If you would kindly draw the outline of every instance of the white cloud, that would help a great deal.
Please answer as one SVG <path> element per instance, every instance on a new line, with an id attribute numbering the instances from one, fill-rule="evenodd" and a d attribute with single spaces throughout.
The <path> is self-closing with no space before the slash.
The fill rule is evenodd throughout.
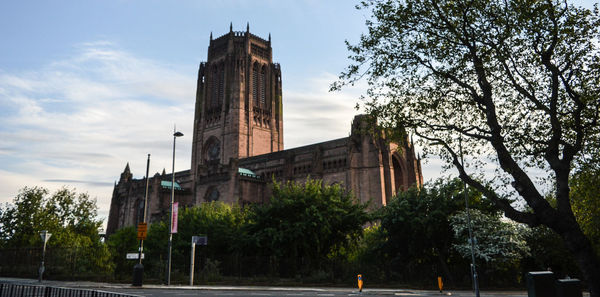
<path id="1" fill-rule="evenodd" d="M 152 171 L 158 171 L 170 164 L 172 126 L 176 123 L 179 128 L 191 135 L 196 83 L 195 70 L 190 66 L 188 74 L 179 66 L 169 67 L 152 60 L 139 58 L 106 41 L 79 44 L 76 54 L 71 58 L 40 67 L 40 70 L 15 73 L 0 72 L 0 165 L 0 202 L 9 202 L 23 186 L 44 186 L 54 190 L 66 185 L 74 186 L 98 199 L 101 215 L 107 215 L 112 191 L 112 184 L 124 167 L 126 162 L 130 160 L 133 172 L 138 178 L 145 173 L 145 160 L 147 152 L 153 155 Z M 178 145 L 178 171 L 189 168 L 189 137 Z"/>
<path id="2" fill-rule="evenodd" d="M 358 112 L 354 108 L 362 91 L 364 91 L 364 86 L 350 87 L 337 92 L 329 92 L 329 85 L 336 80 L 336 76 L 329 73 L 323 73 L 318 76 L 296 81 L 292 89 L 283 89 L 284 141 L 285 149 L 348 136 L 350 132 L 352 119 Z"/>

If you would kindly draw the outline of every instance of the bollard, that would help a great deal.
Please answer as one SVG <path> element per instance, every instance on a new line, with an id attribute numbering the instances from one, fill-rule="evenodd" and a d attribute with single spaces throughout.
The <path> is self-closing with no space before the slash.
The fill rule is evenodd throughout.
<path id="1" fill-rule="evenodd" d="M 443 284 L 442 277 L 440 276 L 437 277 L 438 283 L 438 285 L 440 293 L 444 292 L 443 291 Z"/>
<path id="2" fill-rule="evenodd" d="M 363 282 L 362 275 L 360 274 L 358 274 L 357 277 L 359 292 L 362 292 Z"/>

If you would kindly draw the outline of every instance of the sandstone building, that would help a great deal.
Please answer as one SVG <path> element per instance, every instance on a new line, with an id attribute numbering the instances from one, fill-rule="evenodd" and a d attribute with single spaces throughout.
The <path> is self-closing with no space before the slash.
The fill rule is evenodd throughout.
<path id="1" fill-rule="evenodd" d="M 355 194 L 362 203 L 371 200 L 374 207 L 383 205 L 397 192 L 414 185 L 422 185 L 421 159 L 416 158 L 412 143 L 408 142 L 400 146 L 366 132 L 364 116 L 356 116 L 350 126 L 350 137 L 285 150 L 283 145 L 282 82 L 280 65 L 273 62 L 270 34 L 266 40 L 250 33 L 248 27 L 245 32 L 233 31 L 230 26 L 230 32 L 213 40 L 211 32 L 207 61 L 200 64 L 198 76 L 194 123 L 191 169 L 175 173 L 175 200 L 182 206 L 191 206 L 211 201 L 221 201 L 229 203 L 262 203 L 268 200 L 273 179 L 280 181 L 304 181 L 309 176 L 314 179 L 322 179 L 326 184 L 340 183 Z M 128 164 L 114 188 L 106 231 L 109 235 L 121 227 L 135 225 L 143 219 L 145 179 L 133 179 Z M 171 174 L 166 174 L 163 169 L 162 175 L 158 173 L 149 179 L 148 211 L 149 221 L 154 222 L 167 214 L 170 208 Z"/>

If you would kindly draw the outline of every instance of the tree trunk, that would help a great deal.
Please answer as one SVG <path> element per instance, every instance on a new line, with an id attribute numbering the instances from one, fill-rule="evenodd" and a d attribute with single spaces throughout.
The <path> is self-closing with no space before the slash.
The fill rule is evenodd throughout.
<path id="1" fill-rule="evenodd" d="M 567 248 L 573 255 L 581 271 L 590 291 L 590 297 L 600 297 L 600 261 L 593 248 L 590 241 L 583 233 L 577 225 L 564 232 L 558 232 L 565 243 Z"/>

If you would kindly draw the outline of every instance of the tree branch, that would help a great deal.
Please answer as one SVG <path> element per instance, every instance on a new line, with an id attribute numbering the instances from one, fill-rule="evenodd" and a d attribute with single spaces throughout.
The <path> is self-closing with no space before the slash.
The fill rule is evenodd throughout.
<path id="1" fill-rule="evenodd" d="M 534 214 L 516 210 L 508 199 L 501 198 L 492 190 L 478 181 L 472 178 L 467 174 L 463 165 L 459 161 L 458 154 L 450 147 L 448 143 L 441 139 L 424 135 L 415 130 L 415 134 L 422 138 L 427 140 L 434 144 L 441 145 L 452 157 L 452 163 L 459 172 L 459 176 L 461 180 L 482 193 L 498 206 L 505 214 L 509 218 L 515 221 L 523 223 L 533 227 L 540 225 L 539 219 Z"/>

